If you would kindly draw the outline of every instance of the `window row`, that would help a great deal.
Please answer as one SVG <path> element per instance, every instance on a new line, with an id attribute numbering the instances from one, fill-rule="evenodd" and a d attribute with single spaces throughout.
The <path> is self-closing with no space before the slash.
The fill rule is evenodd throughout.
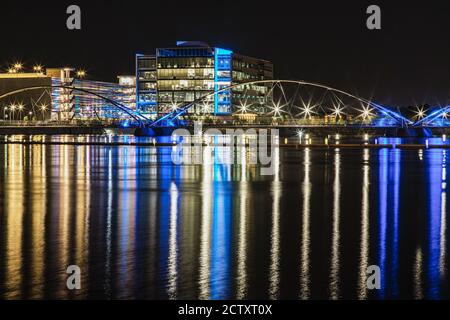
<path id="1" fill-rule="evenodd" d="M 158 79 L 171 79 L 182 78 L 180 79 L 187 78 L 197 78 L 204 79 L 202 78 L 210 79 L 214 79 L 214 68 L 201 68 L 199 69 L 191 68 L 188 69 L 158 69 Z"/>
<path id="2" fill-rule="evenodd" d="M 180 102 L 191 102 L 197 99 L 203 98 L 204 101 L 213 101 L 214 99 L 214 95 L 208 96 L 208 94 L 204 92 L 159 92 L 158 95 L 158 101 L 163 102 L 179 103 Z"/>
<path id="3" fill-rule="evenodd" d="M 161 90 L 214 90 L 214 81 L 210 80 L 158 80 L 158 89 Z"/>
<path id="4" fill-rule="evenodd" d="M 158 69 L 171 68 L 189 68 L 214 67 L 214 58 L 196 57 L 190 58 L 162 58 L 158 59 Z"/>

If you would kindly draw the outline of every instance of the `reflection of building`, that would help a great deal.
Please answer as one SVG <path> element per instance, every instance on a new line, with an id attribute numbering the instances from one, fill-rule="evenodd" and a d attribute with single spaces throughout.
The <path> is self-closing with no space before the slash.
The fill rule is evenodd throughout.
<path id="1" fill-rule="evenodd" d="M 50 118 L 50 107 L 51 101 L 50 88 L 43 88 L 18 93 L 4 98 L 0 100 L 0 119 L 7 120 L 33 120 L 31 119 L 44 120 Z M 34 87 L 51 86 L 51 78 L 41 73 L 2 73 L 0 76 L 0 95 L 17 90 L 30 87 Z"/>
<path id="2" fill-rule="evenodd" d="M 156 55 L 136 55 L 137 106 L 137 110 L 147 114 L 165 113 L 181 105 L 188 103 L 231 85 L 256 80 L 268 80 L 273 78 L 273 67 L 271 62 L 238 54 L 226 49 L 211 47 L 206 44 L 198 42 L 178 42 L 176 48 L 160 48 L 156 50 Z M 225 90 L 219 93 L 212 95 L 193 107 L 190 112 L 220 115 L 229 115 L 241 104 L 245 103 L 250 109 L 264 103 L 269 90 L 265 84 L 247 85 L 230 90 Z"/>

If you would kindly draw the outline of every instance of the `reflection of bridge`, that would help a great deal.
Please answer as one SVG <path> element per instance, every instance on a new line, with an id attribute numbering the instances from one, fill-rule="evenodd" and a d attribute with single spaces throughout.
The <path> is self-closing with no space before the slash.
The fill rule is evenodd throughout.
<path id="1" fill-rule="evenodd" d="M 325 85 L 305 81 L 287 80 L 258 80 L 232 85 L 207 94 L 191 102 L 178 105 L 175 101 L 171 111 L 151 119 L 135 110 L 133 110 L 109 97 L 86 89 L 63 85 L 53 86 L 36 86 L 19 89 L 0 95 L 0 99 L 27 91 L 42 89 L 65 89 L 89 94 L 101 99 L 108 105 L 117 109 L 117 119 L 124 120 L 129 117 L 137 126 L 153 128 L 161 126 L 166 127 L 182 126 L 195 120 L 212 120 L 209 105 L 212 98 L 218 99 L 220 93 L 237 93 L 238 98 L 233 97 L 234 114 L 228 116 L 233 117 L 235 122 L 248 122 L 249 116 L 259 125 L 282 124 L 296 126 L 341 126 L 362 125 L 374 127 L 407 127 L 430 126 L 445 126 L 443 119 L 450 110 L 450 106 L 436 109 L 427 116 L 424 116 L 416 121 L 409 120 L 399 112 L 366 99 Z M 265 84 L 269 88 L 264 100 L 255 102 L 252 98 L 252 87 L 256 84 Z"/>

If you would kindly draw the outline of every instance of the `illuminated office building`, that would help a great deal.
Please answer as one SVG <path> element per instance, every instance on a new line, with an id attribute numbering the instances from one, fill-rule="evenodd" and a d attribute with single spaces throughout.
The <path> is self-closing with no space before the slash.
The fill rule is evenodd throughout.
<path id="1" fill-rule="evenodd" d="M 132 76 L 118 76 L 118 83 L 106 82 L 75 78 L 74 69 L 70 68 L 63 68 L 61 69 L 47 69 L 47 74 L 51 76 L 52 80 L 52 85 L 56 87 L 52 89 L 52 116 L 53 120 L 62 120 L 69 121 L 73 119 L 116 119 L 126 115 L 120 110 L 107 100 L 108 99 L 123 105 L 131 109 L 135 109 L 135 78 Z M 77 90 L 62 88 L 57 88 L 60 86 L 67 86 L 76 88 L 81 90 Z"/>
<path id="2" fill-rule="evenodd" d="M 145 114 L 152 115 L 167 113 L 181 106 L 207 96 L 189 110 L 190 113 L 216 115 L 230 115 L 243 103 L 249 106 L 249 110 L 264 104 L 269 94 L 269 88 L 267 84 L 245 85 L 236 87 L 231 90 L 223 90 L 231 85 L 258 80 L 268 80 L 273 79 L 273 67 L 271 62 L 238 54 L 226 49 L 212 47 L 202 42 L 178 42 L 176 48 L 157 48 L 155 55 L 136 55 L 136 89 L 137 99 L 136 104 L 137 110 Z"/>
<path id="3" fill-rule="evenodd" d="M 134 110 L 136 106 L 136 81 L 135 76 L 118 76 L 118 83 L 87 80 L 79 76 L 85 77 L 86 73 L 75 72 L 74 68 L 52 68 L 34 67 L 32 71 L 28 71 L 21 65 L 20 71 L 12 68 L 6 73 L 0 73 L 0 95 L 17 90 L 21 90 L 13 95 L 6 97 L 0 101 L 0 120 L 40 120 L 69 121 L 75 119 L 119 119 L 126 115 L 106 99 L 109 99 Z M 43 87 L 30 90 L 22 90 L 31 87 Z M 76 90 L 71 88 L 81 89 Z"/>
<path id="4" fill-rule="evenodd" d="M 117 96 L 117 101 L 122 104 L 133 110 L 137 109 L 136 108 L 136 77 L 131 75 L 122 75 L 117 77 L 118 79 L 119 88 Z"/>

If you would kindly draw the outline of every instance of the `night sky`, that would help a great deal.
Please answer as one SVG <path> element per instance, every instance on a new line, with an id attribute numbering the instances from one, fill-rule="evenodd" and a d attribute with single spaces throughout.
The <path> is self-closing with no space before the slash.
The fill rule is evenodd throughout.
<path id="1" fill-rule="evenodd" d="M 323 83 L 392 106 L 407 106 L 427 103 L 431 105 L 450 103 L 450 1 L 429 0 L 416 4 L 411 1 L 281 1 L 180 1 L 176 0 L 156 1 L 26 1 L 4 1 L 0 4 L 0 33 L 2 40 L 0 50 L 0 66 L 3 70 L 11 63 L 17 60 L 23 61 L 29 67 L 38 62 L 48 67 L 71 66 L 85 68 L 92 79 L 115 81 L 118 74 L 134 74 L 134 53 L 153 53 L 155 47 L 172 47 L 177 40 L 204 40 L 215 46 L 228 48 L 240 53 L 270 60 L 274 63 L 275 77 L 281 79 L 300 79 Z M 66 27 L 66 7 L 71 4 L 78 4 L 82 10 L 82 31 L 69 31 Z M 378 4 L 382 10 L 382 30 L 370 31 L 366 28 L 366 7 L 371 4 Z"/>

